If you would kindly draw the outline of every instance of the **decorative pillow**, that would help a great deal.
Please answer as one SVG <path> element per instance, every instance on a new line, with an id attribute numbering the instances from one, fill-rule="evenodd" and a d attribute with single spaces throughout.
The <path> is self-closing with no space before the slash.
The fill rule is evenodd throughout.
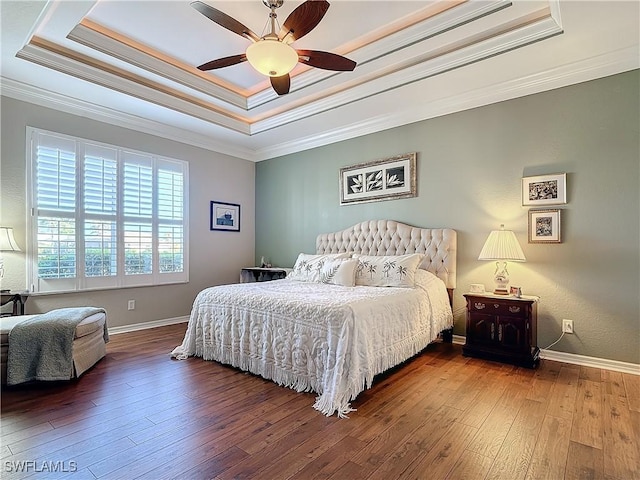
<path id="1" fill-rule="evenodd" d="M 324 264 L 320 272 L 320 282 L 330 284 L 346 286 L 351 287 L 355 286 L 355 274 L 358 263 L 355 259 L 329 259 Z"/>
<path id="2" fill-rule="evenodd" d="M 351 256 L 346 253 L 313 255 L 300 253 L 294 265 L 293 270 L 288 276 L 288 278 L 295 280 L 320 283 L 320 273 L 323 267 L 328 260 L 343 259 L 347 259 Z"/>
<path id="3" fill-rule="evenodd" d="M 421 254 L 414 254 L 395 256 L 371 256 L 355 254 L 352 256 L 358 261 L 358 265 L 356 269 L 356 285 L 395 287 L 414 287 L 415 281 L 415 274 L 418 267 L 424 256 Z"/>

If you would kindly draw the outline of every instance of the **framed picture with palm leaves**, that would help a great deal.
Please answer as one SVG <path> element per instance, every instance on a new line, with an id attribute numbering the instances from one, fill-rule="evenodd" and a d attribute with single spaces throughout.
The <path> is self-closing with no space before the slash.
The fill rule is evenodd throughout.
<path id="1" fill-rule="evenodd" d="M 417 196 L 416 159 L 416 153 L 414 152 L 383 159 L 340 168 L 340 205 L 413 197 Z"/>

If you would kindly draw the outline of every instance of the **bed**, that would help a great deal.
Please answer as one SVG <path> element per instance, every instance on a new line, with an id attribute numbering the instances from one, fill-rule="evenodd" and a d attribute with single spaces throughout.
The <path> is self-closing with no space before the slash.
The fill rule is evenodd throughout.
<path id="1" fill-rule="evenodd" d="M 170 353 L 174 358 L 183 359 L 194 356 L 227 364 L 258 375 L 298 391 L 311 391 L 318 394 L 314 407 L 326 415 L 346 416 L 352 410 L 351 403 L 360 392 L 370 387 L 375 376 L 417 354 L 444 332 L 451 333 L 453 322 L 451 300 L 456 281 L 456 231 L 449 229 L 428 229 L 414 227 L 391 220 L 363 222 L 340 232 L 317 235 L 315 254 L 300 254 L 292 272 L 285 279 L 268 282 L 225 285 L 204 289 L 195 299 L 183 343 Z"/>

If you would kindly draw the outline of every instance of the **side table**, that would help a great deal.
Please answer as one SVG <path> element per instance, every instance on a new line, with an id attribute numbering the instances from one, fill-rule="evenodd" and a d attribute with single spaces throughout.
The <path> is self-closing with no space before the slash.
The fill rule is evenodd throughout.
<path id="1" fill-rule="evenodd" d="M 285 278 L 287 274 L 292 269 L 273 267 L 268 268 L 258 267 L 246 267 L 241 269 L 240 280 L 241 283 L 258 282 L 275 280 Z"/>
<path id="2" fill-rule="evenodd" d="M 20 315 L 24 315 L 25 310 L 24 305 L 27 300 L 29 296 L 29 292 L 20 292 L 2 291 L 1 296 L 0 307 L 11 302 L 13 303 L 12 311 L 10 315 L 13 316 Z"/>
<path id="3" fill-rule="evenodd" d="M 487 294 L 470 294 L 464 294 L 467 302 L 466 333 L 466 342 L 463 348 L 463 355 L 510 363 L 530 368 L 536 368 L 539 363 L 539 355 L 540 351 L 537 345 L 537 315 L 538 297 L 532 296 L 524 296 L 520 298 Z"/>

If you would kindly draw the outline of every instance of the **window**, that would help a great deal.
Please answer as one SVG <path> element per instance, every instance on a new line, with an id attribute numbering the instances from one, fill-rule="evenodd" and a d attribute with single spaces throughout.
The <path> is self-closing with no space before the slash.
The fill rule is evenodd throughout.
<path id="1" fill-rule="evenodd" d="M 157 156 L 41 130 L 29 128 L 30 166 L 29 199 L 30 216 L 29 281 L 33 292 L 61 292 L 188 282 L 187 193 L 188 170 L 186 162 Z"/>

